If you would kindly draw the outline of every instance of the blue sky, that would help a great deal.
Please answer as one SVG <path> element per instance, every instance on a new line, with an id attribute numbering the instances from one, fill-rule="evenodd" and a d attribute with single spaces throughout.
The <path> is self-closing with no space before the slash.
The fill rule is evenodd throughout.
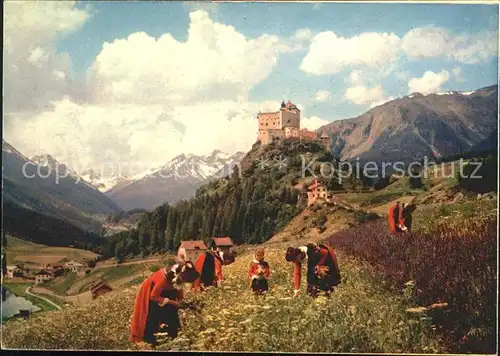
<path id="1" fill-rule="evenodd" d="M 198 9 L 207 10 L 214 21 L 233 26 L 237 31 L 250 38 L 255 38 L 265 33 L 283 38 L 292 36 L 298 29 L 307 28 L 313 32 L 332 31 L 339 36 L 348 38 L 363 32 L 393 33 L 402 38 L 410 29 L 432 25 L 444 28 L 455 34 L 467 34 L 476 33 L 486 30 L 497 31 L 498 7 L 490 5 L 360 4 L 324 3 L 320 4 L 302 3 L 232 3 L 209 4 L 172 2 L 103 2 L 80 2 L 76 6 L 83 9 L 91 7 L 93 14 L 81 29 L 57 41 L 56 45 L 59 50 L 70 53 L 76 74 L 83 75 L 102 48 L 103 43 L 126 37 L 135 32 L 144 32 L 155 38 L 169 32 L 177 41 L 186 42 L 189 23 L 189 12 Z M 356 105 L 342 100 L 346 77 L 349 71 L 328 75 L 311 75 L 302 72 L 299 68 L 305 52 L 280 53 L 277 65 L 269 76 L 250 91 L 250 100 L 273 100 L 290 99 L 308 106 L 308 115 L 317 115 L 329 121 L 361 114 L 367 109 L 367 105 Z M 460 66 L 462 81 L 449 80 L 440 88 L 445 91 L 450 90 L 467 91 L 494 84 L 497 77 L 497 61 L 494 56 L 481 63 L 465 64 L 443 58 L 430 58 L 401 62 L 398 67 L 412 77 L 420 77 L 428 70 L 435 72 Z M 389 97 L 407 94 L 408 89 L 405 82 L 399 81 L 391 75 L 380 80 Z M 327 103 L 310 102 L 317 90 L 327 90 L 332 93 L 331 100 Z"/>
<path id="2" fill-rule="evenodd" d="M 143 163 L 149 168 L 181 153 L 205 154 L 217 149 L 228 152 L 247 151 L 256 140 L 256 118 L 257 111 L 277 109 L 281 100 L 291 100 L 303 108 L 302 126 L 313 130 L 331 121 L 357 116 L 384 102 L 414 92 L 469 91 L 497 83 L 498 25 L 498 5 L 294 3 L 222 3 L 57 1 L 29 2 L 8 2 L 5 10 L 4 99 L 5 131 L 10 143 L 27 154 L 47 152 L 64 161 L 68 155 L 94 167 L 106 159 Z"/>

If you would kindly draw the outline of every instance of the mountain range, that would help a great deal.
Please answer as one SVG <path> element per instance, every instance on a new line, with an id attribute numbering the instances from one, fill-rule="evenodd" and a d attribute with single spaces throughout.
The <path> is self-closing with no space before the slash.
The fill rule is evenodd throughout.
<path id="1" fill-rule="evenodd" d="M 190 154 L 180 154 L 161 167 L 149 171 L 142 176 L 137 176 L 130 180 L 123 180 L 104 193 L 125 209 L 133 209 L 137 208 L 150 209 L 165 202 L 173 203 L 194 196 L 197 188 L 213 179 L 222 178 L 232 173 L 232 167 L 240 162 L 246 154 L 242 152 L 238 152 L 232 155 L 216 150 L 210 155 L 202 156 Z"/>
<path id="2" fill-rule="evenodd" d="M 492 135 L 496 136 L 498 125 L 498 86 L 494 85 L 471 92 L 453 92 L 426 94 L 415 93 L 388 102 L 376 107 L 357 117 L 333 122 L 319 128 L 316 132 L 326 132 L 332 139 L 332 154 L 343 160 L 353 160 L 358 158 L 363 161 L 400 161 L 407 162 L 425 157 L 436 158 L 463 153 L 475 149 L 481 149 L 483 144 L 491 146 Z"/>
<path id="3" fill-rule="evenodd" d="M 72 172 L 63 164 L 58 162 L 49 155 L 42 155 L 36 156 L 31 159 L 27 158 L 4 140 L 2 140 L 2 187 L 3 203 L 8 202 L 26 209 L 67 221 L 85 230 L 100 232 L 101 222 L 95 217 L 99 216 L 103 219 L 109 214 L 122 210 L 114 201 L 82 180 Z"/>
<path id="4" fill-rule="evenodd" d="M 260 157 L 260 151 L 255 144 L 251 157 L 242 152 L 229 154 L 217 151 L 205 156 L 181 154 L 160 167 L 154 168 L 130 177 L 103 177 L 91 170 L 78 174 L 50 155 L 39 155 L 27 158 L 3 139 L 2 144 L 2 172 L 3 222 L 12 234 L 34 240 L 38 230 L 23 229 L 23 222 L 45 224 L 44 236 L 56 236 L 50 242 L 67 245 L 68 241 L 86 240 L 85 231 L 100 234 L 105 217 L 132 209 L 151 209 L 166 202 L 172 204 L 196 195 L 197 189 L 219 178 L 227 177 L 235 164 L 245 163 L 244 158 L 253 162 Z M 335 157 L 345 160 L 355 159 L 381 161 L 409 161 L 427 156 L 439 158 L 468 152 L 494 149 L 497 145 L 498 86 L 494 85 L 471 92 L 454 92 L 427 94 L 414 93 L 373 108 L 358 117 L 333 122 L 319 128 L 317 132 L 327 132 L 332 139 L 331 151 Z M 57 226 L 64 226 L 66 240 L 61 243 L 61 236 L 57 236 Z M 98 235 L 93 235 L 92 239 L 97 241 Z"/>

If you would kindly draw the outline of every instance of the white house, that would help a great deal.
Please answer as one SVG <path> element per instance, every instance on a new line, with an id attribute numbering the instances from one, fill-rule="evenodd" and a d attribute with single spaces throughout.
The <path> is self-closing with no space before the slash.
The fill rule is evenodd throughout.
<path id="1" fill-rule="evenodd" d="M 68 262 L 64 265 L 64 268 L 73 272 L 77 272 L 85 270 L 86 266 L 83 264 L 73 260 Z"/>
<path id="2" fill-rule="evenodd" d="M 42 270 L 35 274 L 35 284 L 42 284 L 49 280 L 54 279 L 54 275 L 44 270 Z"/>
<path id="3" fill-rule="evenodd" d="M 24 271 L 16 265 L 8 265 L 7 268 L 7 278 L 23 277 L 24 275 Z"/>

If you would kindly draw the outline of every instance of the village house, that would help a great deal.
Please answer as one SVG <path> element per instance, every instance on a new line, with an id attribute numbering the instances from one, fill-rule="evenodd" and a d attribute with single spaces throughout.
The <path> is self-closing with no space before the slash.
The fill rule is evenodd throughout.
<path id="1" fill-rule="evenodd" d="M 112 288 L 105 282 L 101 279 L 96 282 L 90 287 L 90 291 L 92 296 L 92 299 L 94 299 L 101 295 L 106 293 L 112 291 Z"/>
<path id="2" fill-rule="evenodd" d="M 49 280 L 55 279 L 54 278 L 53 274 L 49 272 L 44 270 L 41 270 L 35 274 L 35 284 L 42 284 Z"/>
<path id="3" fill-rule="evenodd" d="M 308 207 L 317 202 L 322 203 L 333 201 L 331 196 L 328 192 L 327 187 L 322 183 L 315 179 L 315 181 L 307 186 L 306 190 L 299 194 L 299 202 L 303 202 L 307 201 L 307 207 Z"/>
<path id="4" fill-rule="evenodd" d="M 189 241 L 182 241 L 178 250 L 177 256 L 179 260 L 195 261 L 197 257 L 207 250 L 207 247 L 203 241 L 199 240 L 191 240 Z"/>
<path id="5" fill-rule="evenodd" d="M 75 272 L 85 272 L 86 266 L 83 264 L 73 260 L 66 263 L 65 262 L 64 268 L 70 271 Z"/>
<path id="6" fill-rule="evenodd" d="M 24 277 L 24 272 L 19 266 L 15 265 L 8 265 L 6 268 L 6 277 L 11 279 L 14 278 L 20 278 Z"/>
<path id="7" fill-rule="evenodd" d="M 63 274 L 64 274 L 64 269 L 62 265 L 58 265 L 44 264 L 46 265 L 42 265 L 41 268 L 42 269 L 50 273 L 55 277 L 59 276 Z"/>
<path id="8" fill-rule="evenodd" d="M 233 240 L 229 237 L 213 237 L 210 243 L 210 247 L 212 250 L 216 250 L 221 251 L 225 253 L 227 253 L 231 252 L 234 245 Z"/>

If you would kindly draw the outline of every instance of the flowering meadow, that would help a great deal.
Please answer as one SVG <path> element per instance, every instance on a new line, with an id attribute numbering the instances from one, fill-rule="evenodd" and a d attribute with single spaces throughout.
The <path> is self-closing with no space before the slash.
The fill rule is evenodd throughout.
<path id="1" fill-rule="evenodd" d="M 225 279 L 219 288 L 210 288 L 201 294 L 186 293 L 186 300 L 201 300 L 204 304 L 203 312 L 181 311 L 183 328 L 178 338 L 162 340 L 158 350 L 179 350 L 289 352 L 423 352 L 427 353 L 447 352 L 442 342 L 431 326 L 428 318 L 405 311 L 412 305 L 406 296 L 389 290 L 387 282 L 365 263 L 352 258 L 339 251 L 338 256 L 343 280 L 329 300 L 322 296 L 314 300 L 303 293 L 293 299 L 292 266 L 283 260 L 287 244 L 266 248 L 266 259 L 271 266 L 270 291 L 267 295 L 256 297 L 251 294 L 247 273 L 252 256 L 252 250 L 241 254 L 235 263 L 224 268 Z M 85 306 L 71 306 L 59 311 L 42 313 L 24 321 L 19 320 L 8 322 L 2 329 L 2 347 L 7 348 L 129 350 L 136 350 L 137 346 L 128 342 L 130 318 L 137 286 L 117 290 L 102 296 Z"/>
<path id="2" fill-rule="evenodd" d="M 433 309 L 424 313 L 432 322 L 448 338 L 447 342 L 455 352 L 493 353 L 496 346 L 496 305 L 497 217 L 494 203 L 475 203 L 467 202 L 463 204 L 447 205 L 443 204 L 424 208 L 416 214 L 413 233 L 393 236 L 388 233 L 386 218 L 370 222 L 351 229 L 338 232 L 329 239 L 330 243 L 344 252 L 358 257 L 375 267 L 379 274 L 389 279 L 397 290 L 404 289 L 414 303 L 423 306 L 435 304 L 445 305 L 445 308 Z"/>

